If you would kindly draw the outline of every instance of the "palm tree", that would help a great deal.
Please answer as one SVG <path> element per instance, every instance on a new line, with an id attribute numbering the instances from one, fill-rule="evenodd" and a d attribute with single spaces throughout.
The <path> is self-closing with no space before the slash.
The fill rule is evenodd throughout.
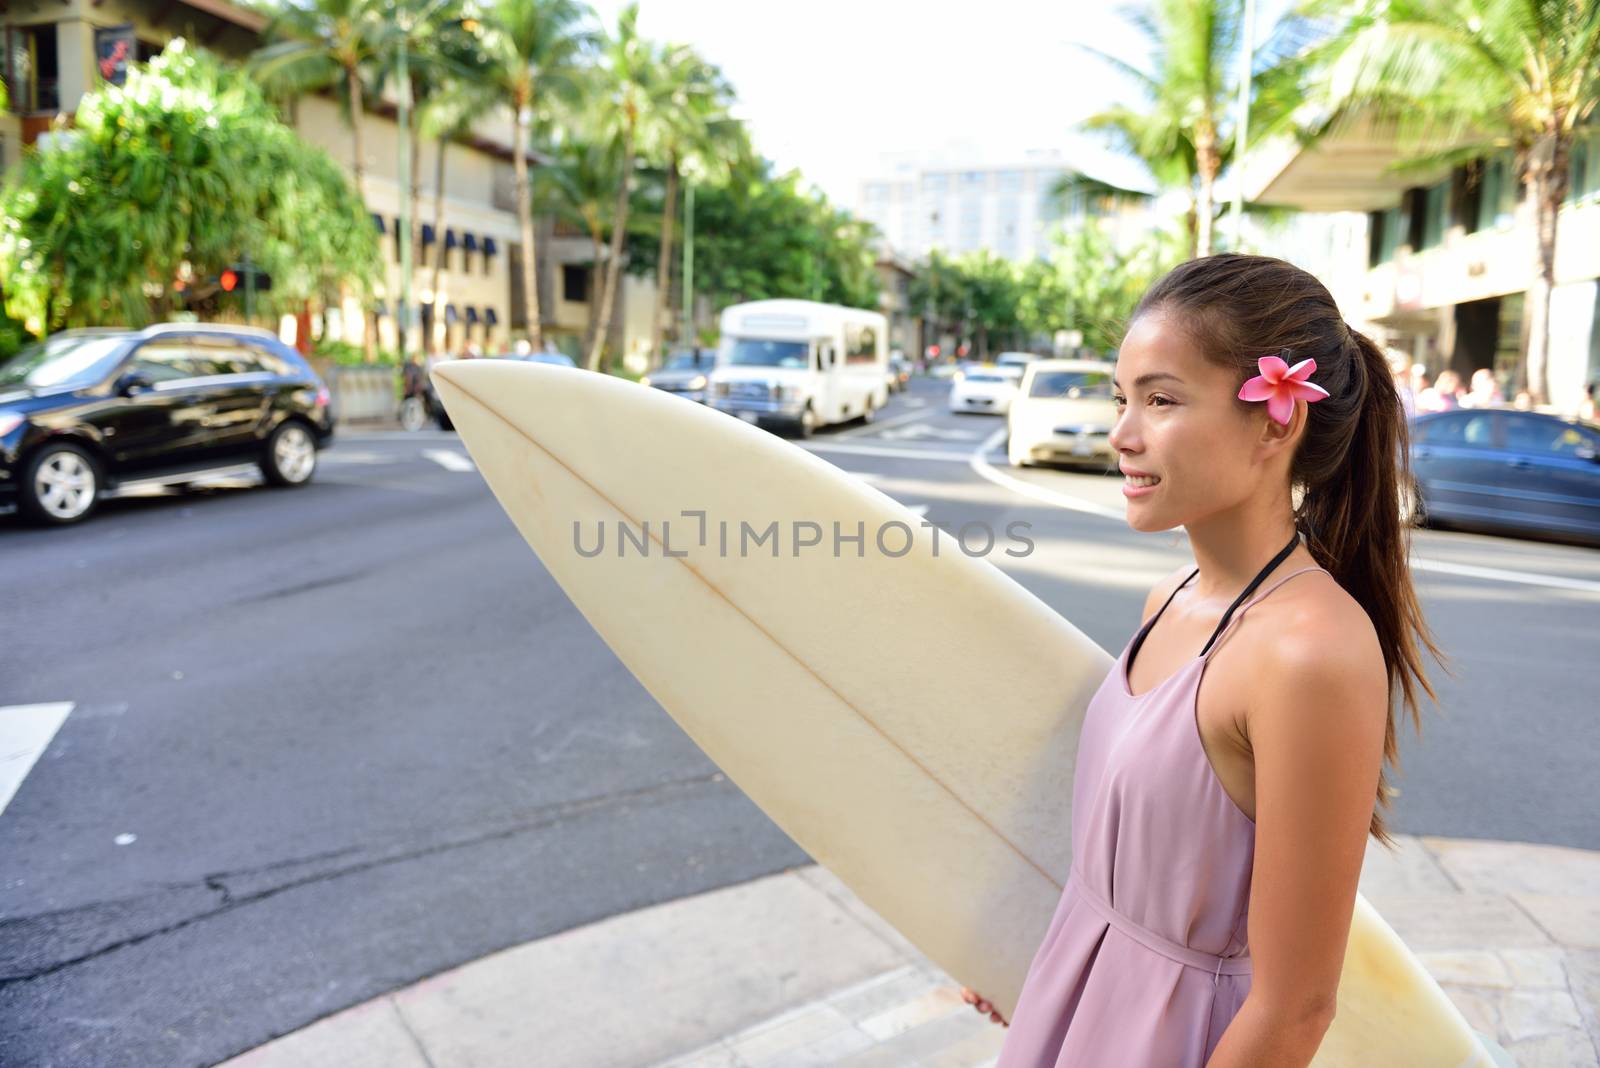
<path id="1" fill-rule="evenodd" d="M 670 65 L 664 55 L 637 32 L 638 3 L 633 1 L 620 11 L 616 33 L 605 42 L 603 67 L 596 73 L 597 96 L 606 106 L 597 113 L 601 123 L 597 134 L 614 138 L 620 146 L 621 178 L 618 187 L 598 312 L 598 326 L 586 361 L 591 369 L 598 369 L 620 280 L 633 172 L 641 151 L 654 157 L 663 139 L 662 92 L 666 84 L 661 71 Z"/>
<path id="2" fill-rule="evenodd" d="M 547 117 L 554 107 L 577 100 L 579 84 L 596 38 L 588 25 L 589 9 L 574 0 L 489 0 L 474 25 L 484 60 L 480 82 L 509 107 L 515 125 L 513 140 L 514 187 L 521 233 L 524 298 L 530 342 L 536 350 L 544 346 L 537 283 L 537 261 L 530 193 L 528 162 L 534 123 L 542 115 Z"/>
<path id="3" fill-rule="evenodd" d="M 246 68 L 269 93 L 290 97 L 313 90 L 331 87 L 342 100 L 343 113 L 352 135 L 352 171 L 356 191 L 363 205 L 367 204 L 363 127 L 367 95 L 363 81 L 383 55 L 384 18 L 371 0 L 309 0 L 304 4 L 285 5 L 268 26 L 265 35 L 269 43 L 251 55 Z M 365 356 L 370 361 L 376 358 L 376 312 L 368 308 L 362 333 Z"/>
<path id="4" fill-rule="evenodd" d="M 1572 143 L 1600 101 L 1600 4 L 1592 0 L 1464 0 L 1446 5 L 1431 0 L 1366 0 L 1326 48 L 1317 84 L 1331 116 L 1322 133 L 1358 118 L 1376 118 L 1393 125 L 1401 143 L 1410 147 L 1412 167 L 1459 164 L 1498 150 L 1511 149 L 1536 221 L 1537 248 L 1534 280 L 1528 291 L 1527 349 L 1521 372 L 1536 403 L 1546 402 L 1550 307 L 1560 206 L 1568 193 Z M 1423 151 L 1423 143 L 1450 145 L 1446 151 Z"/>
<path id="5" fill-rule="evenodd" d="M 667 101 L 662 124 L 665 179 L 656 280 L 656 297 L 651 322 L 649 357 L 653 362 L 660 354 L 670 292 L 675 218 L 679 187 L 685 165 L 704 179 L 714 182 L 725 180 L 732 166 L 751 152 L 743 126 L 728 115 L 734 93 L 718 69 L 688 48 L 669 49 L 664 58 L 662 95 Z"/>
<path id="6" fill-rule="evenodd" d="M 551 161 L 537 170 L 534 182 L 535 202 L 542 208 L 583 227 L 592 242 L 591 266 L 597 279 L 603 258 L 603 249 L 610 226 L 621 168 L 616 143 L 606 140 L 584 140 L 562 136 L 553 144 Z M 585 351 L 591 346 L 599 328 L 598 303 L 590 293 L 588 322 L 583 340 Z"/>
<path id="7" fill-rule="evenodd" d="M 366 95 L 363 80 L 383 54 L 383 19 L 370 0 L 306 0 L 305 4 L 284 5 L 264 34 L 270 42 L 250 56 L 247 69 L 269 92 L 291 95 L 332 87 L 341 97 L 352 140 L 354 182 L 358 193 L 366 203 L 363 121 Z"/>
<path id="8" fill-rule="evenodd" d="M 1154 0 L 1151 12 L 1135 9 L 1125 16 L 1150 45 L 1151 69 L 1142 69 L 1086 45 L 1084 49 L 1133 80 L 1146 98 L 1145 108 L 1116 107 L 1085 119 L 1084 128 L 1105 132 L 1124 149 L 1142 161 L 1160 183 L 1184 188 L 1190 196 L 1190 223 L 1195 256 L 1212 252 L 1216 178 L 1233 151 L 1232 124 L 1225 124 L 1230 96 L 1229 69 L 1241 46 L 1243 15 L 1240 0 Z"/>
<path id="9" fill-rule="evenodd" d="M 463 26 L 460 0 L 401 0 L 387 21 L 380 40 L 382 50 L 377 77 L 379 88 L 391 79 L 405 80 L 404 137 L 407 153 L 404 223 L 408 249 L 403 251 L 402 272 L 416 263 L 408 251 L 418 248 L 421 184 L 421 149 L 425 132 L 437 137 L 440 122 L 454 121 L 450 134 L 483 110 L 469 111 L 462 106 L 466 97 L 455 93 L 455 84 L 475 73 L 476 43 Z M 411 276 L 402 279 L 401 296 L 409 317 Z M 436 167 L 436 183 L 442 183 L 443 150 L 441 146 Z M 436 186 L 435 205 L 437 234 L 442 201 Z M 439 282 L 436 258 L 435 293 Z M 425 349 L 430 339 L 422 338 Z"/>

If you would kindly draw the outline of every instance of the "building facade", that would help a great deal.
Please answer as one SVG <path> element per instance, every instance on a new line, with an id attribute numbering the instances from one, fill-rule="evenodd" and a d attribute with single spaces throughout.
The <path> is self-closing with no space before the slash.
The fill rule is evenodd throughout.
<path id="1" fill-rule="evenodd" d="M 1057 189 L 1065 180 L 1083 172 L 1058 155 L 1052 154 L 1026 161 L 1001 165 L 929 166 L 907 163 L 886 176 L 862 182 L 855 214 L 875 225 L 893 250 L 920 260 L 935 249 L 954 256 L 986 249 L 1001 258 L 1020 263 L 1049 255 L 1052 231 L 1061 223 L 1094 217 L 1109 222 L 1118 238 L 1136 239 L 1152 227 L 1151 198 L 1143 195 L 1126 197 L 1075 190 L 1063 197 Z"/>
<path id="2" fill-rule="evenodd" d="M 1536 274 L 1537 248 L 1533 206 L 1523 197 L 1509 152 L 1430 172 L 1397 173 L 1392 166 L 1402 158 L 1393 136 L 1370 123 L 1354 127 L 1312 147 L 1273 144 L 1252 155 L 1245 172 L 1252 200 L 1314 212 L 1346 212 L 1338 280 L 1325 278 L 1349 321 L 1425 365 L 1431 376 L 1450 368 L 1467 380 L 1481 367 L 1493 371 L 1506 398 L 1513 397 L 1526 343 L 1526 295 Z M 1600 375 L 1600 127 L 1581 136 L 1571 159 L 1570 190 L 1558 218 L 1554 290 L 1551 297 L 1548 378 L 1550 407 L 1561 413 L 1576 412 L 1587 385 Z"/>
<path id="3" fill-rule="evenodd" d="M 520 231 L 513 191 L 513 121 L 508 111 L 485 117 L 465 136 L 449 143 L 423 138 L 416 146 L 409 351 L 458 353 L 470 345 L 486 353 L 502 351 L 528 328 L 522 293 Z M 83 95 L 102 86 L 101 60 L 116 55 L 133 62 L 147 60 L 179 35 L 228 59 L 240 61 L 265 43 L 266 17 L 222 0 L 6 0 L 0 13 L 0 74 L 9 89 L 11 111 L 0 113 L 0 171 L 16 162 L 61 115 L 71 116 Z M 371 100 L 362 126 L 366 202 L 380 236 L 382 275 L 373 281 L 377 299 L 365 307 L 351 299 L 316 315 L 311 333 L 360 343 L 374 326 L 380 348 L 398 348 L 402 193 L 399 180 L 400 133 L 393 99 Z M 536 216 L 541 323 L 547 336 L 578 359 L 598 287 L 589 241 L 563 236 L 550 218 Z M 293 101 L 288 120 L 301 136 L 347 167 L 353 167 L 353 141 L 337 100 L 329 94 L 308 94 Z M 611 351 L 638 364 L 647 346 L 654 285 L 624 275 L 608 334 Z M 435 187 L 442 172 L 443 210 L 436 225 Z"/>

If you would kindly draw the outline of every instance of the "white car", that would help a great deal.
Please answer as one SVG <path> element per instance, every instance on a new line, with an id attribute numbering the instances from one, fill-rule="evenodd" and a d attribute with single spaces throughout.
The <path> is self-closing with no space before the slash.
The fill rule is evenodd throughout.
<path id="1" fill-rule="evenodd" d="M 1019 392 L 1008 411 L 1008 459 L 1011 466 L 1019 467 L 1038 462 L 1077 464 L 1104 468 L 1115 462 L 1117 453 L 1108 440 L 1117 416 L 1112 382 L 1113 364 L 1096 360 L 1035 360 L 1028 365 Z"/>
<path id="2" fill-rule="evenodd" d="M 1007 351 L 999 354 L 994 361 L 997 366 L 1005 368 L 1015 368 L 1019 372 L 1026 369 L 1027 365 L 1041 358 L 1032 353 L 1017 351 Z"/>
<path id="3" fill-rule="evenodd" d="M 991 365 L 980 365 L 959 373 L 953 379 L 948 402 L 950 412 L 980 412 L 998 414 L 1006 414 L 1018 390 L 1017 381 L 1011 374 Z"/>

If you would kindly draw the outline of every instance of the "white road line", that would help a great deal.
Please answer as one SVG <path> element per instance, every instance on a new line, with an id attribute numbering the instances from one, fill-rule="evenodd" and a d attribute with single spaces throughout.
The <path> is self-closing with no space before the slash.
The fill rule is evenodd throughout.
<path id="1" fill-rule="evenodd" d="M 4 812 L 35 763 L 43 754 L 75 705 L 69 702 L 0 707 L 0 815 Z"/>
<path id="2" fill-rule="evenodd" d="M 1412 569 L 1473 578 L 1592 593 L 1600 593 L 1600 581 L 1587 580 L 1453 563 L 1435 560 L 1412 558 Z"/>
<path id="3" fill-rule="evenodd" d="M 887 419 L 881 419 L 869 424 L 844 430 L 830 436 L 834 439 L 867 436 L 875 434 L 887 427 L 891 427 L 899 424 L 928 418 L 931 413 L 915 411 Z"/>
<path id="4" fill-rule="evenodd" d="M 470 472 L 476 470 L 476 466 L 469 457 L 453 450 L 429 449 L 422 451 L 422 456 L 436 463 L 447 470 L 458 472 Z"/>
<path id="5" fill-rule="evenodd" d="M 969 463 L 969 454 L 950 450 L 910 449 L 865 445 L 835 444 L 828 442 L 801 443 L 802 447 L 821 453 L 834 452 L 846 454 L 883 456 L 951 463 Z"/>
<path id="6" fill-rule="evenodd" d="M 1028 498 L 1070 510 L 1125 522 L 1125 513 L 1102 505 L 1038 486 L 995 469 L 986 459 L 986 453 L 1004 438 L 1004 431 L 998 431 L 969 457 L 971 469 L 985 479 Z M 1600 593 L 1600 581 L 1589 580 L 1447 562 L 1412 556 L 1411 567 L 1416 570 L 1510 583 L 1591 593 Z"/>
<path id="7" fill-rule="evenodd" d="M 914 505 L 905 505 L 907 510 L 919 516 L 925 517 L 929 509 L 929 504 L 916 504 Z"/>
<path id="8" fill-rule="evenodd" d="M 1061 508 L 1125 522 L 1125 512 L 1044 488 L 996 469 L 986 459 L 987 452 L 1005 439 L 1006 430 L 998 430 L 968 457 L 971 469 L 982 478 L 1022 496 Z"/>

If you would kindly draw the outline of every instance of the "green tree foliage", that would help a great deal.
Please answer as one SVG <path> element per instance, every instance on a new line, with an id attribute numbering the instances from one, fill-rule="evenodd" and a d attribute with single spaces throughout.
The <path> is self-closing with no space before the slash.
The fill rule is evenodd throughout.
<path id="1" fill-rule="evenodd" d="M 917 272 L 910 290 L 911 309 L 930 320 L 937 334 L 951 333 L 971 343 L 974 356 L 985 359 L 1001 348 L 1048 347 L 1057 331 L 1079 331 L 1085 348 L 1108 355 L 1118 346 L 1128 319 L 1144 292 L 1164 273 L 1184 258 L 1187 240 L 1158 230 L 1136 245 L 1120 248 L 1104 226 L 1092 220 L 1057 232 L 1051 258 L 1017 265 L 983 251 L 952 259 L 934 251 Z"/>
<path id="2" fill-rule="evenodd" d="M 0 194 L 0 269 L 8 313 L 44 329 L 101 324 L 139 325 L 167 316 L 187 299 L 205 296 L 206 281 L 247 255 L 273 278 L 273 288 L 258 301 L 262 311 L 297 310 L 307 298 L 333 296 L 342 282 L 363 287 L 378 267 L 374 229 L 345 171 L 283 124 L 252 81 L 178 39 L 145 68 L 131 67 L 125 87 L 108 86 L 82 99 L 74 129 L 61 143 L 28 155 Z M 181 295 L 173 284 L 187 270 L 192 283 Z"/>
<path id="3" fill-rule="evenodd" d="M 870 309 L 878 308 L 879 286 L 872 242 L 876 234 L 870 225 L 833 206 L 825 197 L 804 187 L 798 171 L 775 176 L 768 162 L 738 169 L 727 183 L 697 188 L 695 211 L 694 273 L 697 292 L 709 294 L 717 307 L 750 300 L 781 298 L 808 299 Z M 657 260 L 659 227 L 654 220 L 629 232 L 630 262 L 643 271 Z"/>

